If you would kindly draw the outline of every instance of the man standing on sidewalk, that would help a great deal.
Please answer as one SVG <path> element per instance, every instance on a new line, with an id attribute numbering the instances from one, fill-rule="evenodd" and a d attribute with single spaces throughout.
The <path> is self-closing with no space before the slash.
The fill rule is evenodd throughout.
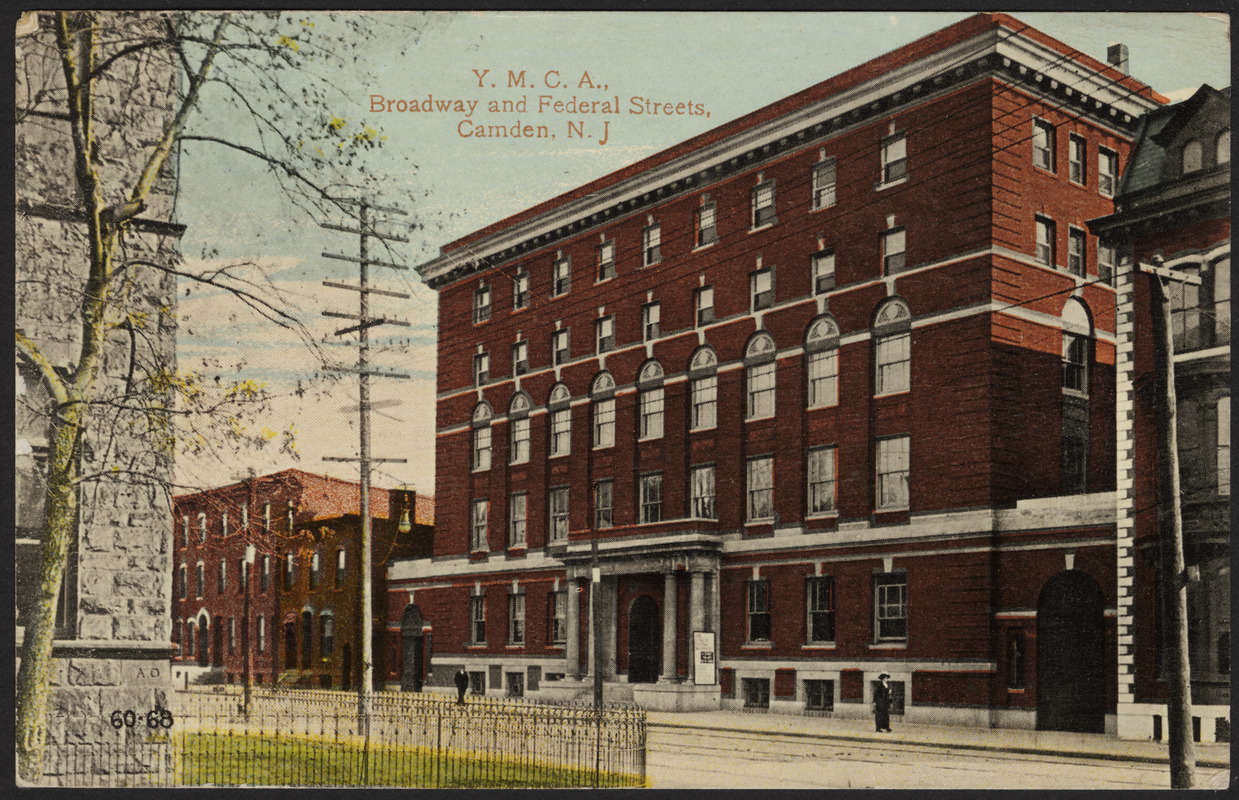
<path id="1" fill-rule="evenodd" d="M 469 685 L 469 676 L 463 664 L 453 678 L 458 692 L 458 699 L 457 704 L 465 704 L 465 694 Z"/>
<path id="2" fill-rule="evenodd" d="M 874 704 L 875 724 L 877 732 L 891 732 L 889 716 L 890 708 L 890 689 L 887 682 L 890 676 L 886 673 L 881 673 L 878 677 L 878 684 L 874 686 Z"/>

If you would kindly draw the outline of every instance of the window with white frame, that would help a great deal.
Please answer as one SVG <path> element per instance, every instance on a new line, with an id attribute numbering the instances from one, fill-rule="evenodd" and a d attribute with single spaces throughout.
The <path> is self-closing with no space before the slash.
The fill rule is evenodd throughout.
<path id="1" fill-rule="evenodd" d="M 751 191 L 751 202 L 752 212 L 751 227 L 755 229 L 776 223 L 775 204 L 775 185 L 773 179 L 761 183 Z"/>
<path id="2" fill-rule="evenodd" d="M 318 588 L 321 580 L 320 555 L 317 549 L 311 556 L 309 581 L 311 589 Z"/>
<path id="3" fill-rule="evenodd" d="M 1098 176 L 1099 194 L 1106 197 L 1111 197 L 1115 196 L 1118 173 L 1118 156 L 1115 151 L 1100 147 L 1098 147 Z"/>
<path id="4" fill-rule="evenodd" d="M 815 253 L 811 258 L 813 289 L 814 294 L 824 294 L 835 287 L 835 253 L 833 248 Z"/>
<path id="5" fill-rule="evenodd" d="M 767 268 L 755 271 L 750 274 L 751 292 L 751 307 L 754 311 L 771 307 L 774 302 L 774 278 L 772 269 Z"/>
<path id="6" fill-rule="evenodd" d="M 1033 163 L 1037 167 L 1051 172 L 1055 172 L 1055 128 L 1044 120 L 1034 119 L 1032 143 L 1033 147 Z"/>
<path id="7" fill-rule="evenodd" d="M 658 338 L 660 331 L 660 327 L 661 307 L 659 302 L 651 302 L 642 306 L 642 323 L 643 341 L 647 342 L 652 341 Z"/>
<path id="8" fill-rule="evenodd" d="M 659 263 L 661 259 L 660 245 L 661 239 L 661 229 L 659 224 L 651 224 L 643 229 L 642 236 L 642 266 L 647 267 Z"/>
<path id="9" fill-rule="evenodd" d="M 809 643 L 827 643 L 835 641 L 835 612 L 833 578 L 829 576 L 813 576 L 806 579 L 807 639 Z"/>
<path id="10" fill-rule="evenodd" d="M 1084 230 L 1069 226 L 1068 237 L 1068 271 L 1080 277 L 1084 277 L 1086 272 L 1085 253 L 1086 238 Z"/>
<path id="11" fill-rule="evenodd" d="M 207 529 L 207 519 L 205 513 L 198 513 L 199 542 L 206 542 L 208 532 Z"/>
<path id="12" fill-rule="evenodd" d="M 1087 396 L 1089 376 L 1089 341 L 1091 334 L 1091 322 L 1086 309 L 1079 300 L 1072 298 L 1065 303 L 1062 315 L 1063 345 L 1063 375 L 1062 384 L 1064 392 Z"/>
<path id="13" fill-rule="evenodd" d="M 552 272 L 552 289 L 551 296 L 554 297 L 562 296 L 570 291 L 571 277 L 571 261 L 570 257 L 557 258 L 553 263 Z"/>
<path id="14" fill-rule="evenodd" d="M 525 308 L 529 306 L 530 298 L 530 274 L 522 269 L 516 273 L 513 279 L 513 309 L 517 310 Z"/>
<path id="15" fill-rule="evenodd" d="M 569 331 L 566 327 L 555 331 L 552 338 L 552 346 L 554 357 L 554 365 L 561 365 L 567 362 L 570 357 L 569 342 Z"/>
<path id="16" fill-rule="evenodd" d="M 486 622 L 485 595 L 472 595 L 470 599 L 470 644 L 484 644 L 486 640 Z"/>
<path id="17" fill-rule="evenodd" d="M 218 587 L 217 591 L 221 595 L 225 593 L 227 584 L 227 578 L 226 561 L 221 560 L 219 564 L 218 577 Z"/>
<path id="18" fill-rule="evenodd" d="M 1083 186 L 1087 181 L 1086 169 L 1087 157 L 1086 153 L 1087 149 L 1086 140 L 1078 134 L 1073 133 L 1069 135 L 1069 181 Z"/>
<path id="19" fill-rule="evenodd" d="M 264 502 L 263 507 L 263 513 L 262 530 L 264 534 L 269 533 L 271 526 L 271 506 L 270 502 Z"/>
<path id="20" fill-rule="evenodd" d="M 327 658 L 333 655 L 334 649 L 334 619 L 333 614 L 329 611 L 324 611 L 320 616 L 320 653 L 322 658 Z"/>
<path id="21" fill-rule="evenodd" d="M 508 644 L 513 645 L 525 644 L 525 593 L 519 590 L 509 594 L 509 621 Z"/>
<path id="22" fill-rule="evenodd" d="M 1036 233 L 1035 260 L 1039 263 L 1047 266 L 1054 267 L 1056 262 L 1055 253 L 1056 227 L 1054 222 L 1046 217 L 1038 216 L 1035 221 Z"/>
<path id="23" fill-rule="evenodd" d="M 1097 258 L 1098 274 L 1100 279 L 1107 284 L 1113 286 L 1114 282 L 1116 259 L 1116 249 L 1112 246 L 1104 245 L 1099 240 L 1097 250 Z"/>
<path id="24" fill-rule="evenodd" d="M 258 652 L 265 652 L 266 648 L 266 632 L 265 615 L 259 615 L 257 618 L 257 648 Z"/>
<path id="25" fill-rule="evenodd" d="M 526 374 L 529 370 L 528 349 L 528 342 L 524 340 L 515 343 L 512 347 L 512 372 L 513 376 L 518 376 Z"/>
<path id="26" fill-rule="evenodd" d="M 510 403 L 508 412 L 510 427 L 509 463 L 514 464 L 527 463 L 530 458 L 530 442 L 531 438 L 529 413 L 532 407 L 532 401 L 526 393 L 522 392 L 515 394 Z"/>
<path id="27" fill-rule="evenodd" d="M 189 515 L 183 515 L 182 520 L 182 546 L 189 547 L 190 525 L 190 519 Z"/>
<path id="28" fill-rule="evenodd" d="M 661 521 L 662 499 L 662 473 L 653 473 L 640 476 L 639 489 L 639 498 L 642 523 L 655 523 Z"/>
<path id="29" fill-rule="evenodd" d="M 564 644 L 567 639 L 567 604 L 569 600 L 569 592 L 562 590 L 549 592 L 547 596 L 548 640 L 551 644 Z"/>
<path id="30" fill-rule="evenodd" d="M 831 512 L 836 509 L 836 471 L 837 451 L 834 446 L 812 448 L 807 452 L 808 464 L 808 514 L 816 514 Z"/>
<path id="31" fill-rule="evenodd" d="M 481 403 L 475 409 L 472 416 L 472 470 L 481 471 L 490 469 L 491 463 L 492 437 L 491 423 L 493 415 L 489 406 L 485 403 Z"/>
<path id="32" fill-rule="evenodd" d="M 906 265 L 906 231 L 902 226 L 886 230 L 881 236 L 883 263 L 883 275 L 889 275 L 896 274 L 904 269 Z"/>
<path id="33" fill-rule="evenodd" d="M 205 570 L 203 562 L 198 562 L 196 566 L 196 597 L 200 598 L 204 597 L 205 579 Z"/>
<path id="34" fill-rule="evenodd" d="M 877 495 L 876 500 L 877 511 L 905 509 L 909 507 L 909 463 L 910 437 L 906 435 L 879 439 L 876 444 Z"/>
<path id="35" fill-rule="evenodd" d="M 713 464 L 693 466 L 690 475 L 690 494 L 692 509 L 693 518 L 711 520 L 716 519 L 715 492 L 715 476 Z"/>
<path id="36" fill-rule="evenodd" d="M 615 384 L 609 373 L 603 372 L 596 378 L 591 392 L 593 409 L 593 448 L 604 448 L 613 446 L 615 441 L 615 401 L 614 396 Z"/>
<path id="37" fill-rule="evenodd" d="M 596 352 L 601 353 L 609 351 L 615 347 L 614 316 L 609 315 L 600 318 L 595 322 L 596 332 Z"/>
<path id="38" fill-rule="evenodd" d="M 260 592 L 266 592 L 270 584 L 271 568 L 271 557 L 268 555 L 264 555 L 262 561 L 262 567 L 260 575 Z"/>
<path id="39" fill-rule="evenodd" d="M 639 398 L 639 438 L 644 439 L 661 438 L 663 434 L 664 408 L 664 393 L 662 383 L 664 374 L 659 362 L 651 360 L 643 366 L 638 376 Z"/>
<path id="40" fill-rule="evenodd" d="M 475 552 L 488 551 L 488 519 L 489 503 L 486 497 L 472 500 L 471 527 L 471 550 Z"/>
<path id="41" fill-rule="evenodd" d="M 836 165 L 834 156 L 816 163 L 813 168 L 812 187 L 812 209 L 816 210 L 836 205 Z"/>
<path id="42" fill-rule="evenodd" d="M 527 543 L 527 494 L 521 492 L 510 494 L 509 502 L 508 548 L 524 548 Z"/>
<path id="43" fill-rule="evenodd" d="M 474 384 L 478 386 L 484 385 L 489 379 L 489 353 L 484 352 L 473 355 L 473 364 Z"/>
<path id="44" fill-rule="evenodd" d="M 597 249 L 597 282 L 605 281 L 616 277 L 615 243 L 614 238 L 601 243 Z"/>
<path id="45" fill-rule="evenodd" d="M 594 498 L 595 528 L 600 529 L 611 528 L 613 524 L 613 482 L 610 478 L 594 482 Z"/>
<path id="46" fill-rule="evenodd" d="M 806 338 L 807 408 L 819 408 L 837 405 L 838 400 L 838 353 L 839 333 L 838 328 L 834 321 L 828 317 L 821 317 L 810 325 Z"/>
<path id="47" fill-rule="evenodd" d="M 715 319 L 713 286 L 706 286 L 697 290 L 694 294 L 696 317 L 696 325 L 701 326 L 714 321 Z"/>
<path id="48" fill-rule="evenodd" d="M 689 370 L 690 377 L 691 431 L 716 428 L 717 420 L 718 387 L 717 374 L 717 359 L 712 349 L 704 346 L 696 352 L 690 361 Z"/>
<path id="49" fill-rule="evenodd" d="M 746 489 L 747 501 L 747 520 L 751 522 L 772 519 L 774 514 L 773 501 L 773 458 L 769 455 L 747 459 Z"/>
<path id="50" fill-rule="evenodd" d="M 907 178 L 907 162 L 906 135 L 902 131 L 882 140 L 881 147 L 882 184 L 891 184 Z"/>
<path id="51" fill-rule="evenodd" d="M 187 566 L 183 564 L 179 566 L 178 577 L 178 595 L 179 599 L 187 599 Z"/>
<path id="52" fill-rule="evenodd" d="M 290 552 L 285 554 L 283 569 L 283 587 L 286 592 L 293 588 L 295 581 L 295 554 Z"/>
<path id="53" fill-rule="evenodd" d="M 549 542 L 553 544 L 566 543 L 568 539 L 569 501 L 569 488 L 565 486 L 551 488 L 548 495 L 549 517 Z"/>
<path id="54" fill-rule="evenodd" d="M 747 582 L 747 642 L 769 642 L 771 637 L 771 622 L 769 604 L 769 581 L 764 579 L 755 579 Z"/>
<path id="55" fill-rule="evenodd" d="M 335 585 L 337 589 L 343 588 L 347 578 L 347 562 L 346 551 L 343 549 L 337 549 L 336 554 Z"/>
<path id="56" fill-rule="evenodd" d="M 906 641 L 908 633 L 907 577 L 905 572 L 898 571 L 887 573 L 875 573 L 873 577 L 874 593 L 874 619 L 875 641 L 882 642 Z"/>
<path id="57" fill-rule="evenodd" d="M 1217 491 L 1220 495 L 1230 496 L 1230 395 L 1222 395 L 1217 399 L 1216 414 L 1216 483 Z"/>
<path id="58" fill-rule="evenodd" d="M 221 536 L 226 538 L 229 534 L 229 518 L 227 510 L 221 512 Z"/>
<path id="59" fill-rule="evenodd" d="M 571 421 L 570 392 L 564 384 L 559 383 L 552 390 L 548 404 L 550 413 L 550 453 L 552 457 L 565 455 L 569 453 L 571 448 Z"/>
<path id="60" fill-rule="evenodd" d="M 474 291 L 473 310 L 473 321 L 475 324 L 489 320 L 491 316 L 491 292 L 490 287 L 484 286 Z"/>
<path id="61" fill-rule="evenodd" d="M 906 303 L 898 299 L 892 299 L 885 302 L 876 315 L 873 329 L 875 358 L 875 395 L 883 395 L 904 392 L 910 390 L 910 375 L 911 315 Z"/>
<path id="62" fill-rule="evenodd" d="M 761 419 L 771 417 L 775 414 L 776 369 L 775 355 L 776 349 L 774 341 L 770 334 L 764 331 L 752 337 L 746 349 L 745 361 L 746 381 L 746 419 Z"/>
<path id="63" fill-rule="evenodd" d="M 718 240 L 716 213 L 716 203 L 710 202 L 700 206 L 696 213 L 696 247 L 702 247 L 713 243 Z"/>

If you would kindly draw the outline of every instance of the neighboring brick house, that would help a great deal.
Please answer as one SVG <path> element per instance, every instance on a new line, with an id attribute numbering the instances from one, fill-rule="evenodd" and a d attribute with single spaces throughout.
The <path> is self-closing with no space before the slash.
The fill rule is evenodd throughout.
<path id="1" fill-rule="evenodd" d="M 1115 506 L 1113 261 L 1085 225 L 1108 212 L 1141 115 L 1165 102 L 1152 88 L 1004 14 L 979 14 L 442 247 L 418 272 L 439 294 L 436 533 L 433 559 L 402 559 L 389 567 L 389 621 L 409 616 L 434 635 L 433 684 L 447 685 L 457 664 L 467 664 L 477 691 L 583 697 L 593 649 L 609 695 L 669 709 L 753 707 L 792 712 L 865 716 L 877 674 L 892 674 L 896 710 L 909 720 L 1096 731 L 1113 728 L 1115 705 Z M 590 593 L 598 606 L 598 630 L 589 624 Z"/>
<path id="2" fill-rule="evenodd" d="M 173 597 L 172 643 L 179 650 L 173 665 L 175 683 L 204 682 L 244 683 L 248 657 L 254 685 L 275 683 L 342 688 L 357 687 L 361 673 L 361 597 L 359 484 L 292 469 L 174 498 Z M 372 579 L 376 626 L 374 643 L 376 676 L 382 676 L 386 651 L 382 622 L 385 599 L 385 566 L 388 559 L 429 554 L 433 520 L 433 499 L 409 491 L 372 488 L 370 499 L 372 522 Z M 247 546 L 255 548 L 253 566 L 245 565 Z"/>
<path id="3" fill-rule="evenodd" d="M 1135 266 L 1156 264 L 1201 278 L 1199 285 L 1170 283 L 1185 563 L 1200 573 L 1188 586 L 1188 624 L 1193 714 L 1199 721 L 1198 740 L 1228 739 L 1230 712 L 1230 300 L 1230 89 L 1217 90 L 1205 85 L 1185 101 L 1153 111 L 1142 119 L 1131 161 L 1123 172 L 1114 213 L 1090 225 L 1117 254 L 1120 326 L 1118 464 L 1120 478 L 1118 536 L 1120 584 L 1130 587 L 1118 604 L 1119 660 L 1118 733 L 1127 738 L 1161 738 L 1168 735 L 1165 724 L 1167 688 L 1159 554 L 1158 411 L 1161 403 L 1154 365 L 1153 280 L 1160 280 Z"/>

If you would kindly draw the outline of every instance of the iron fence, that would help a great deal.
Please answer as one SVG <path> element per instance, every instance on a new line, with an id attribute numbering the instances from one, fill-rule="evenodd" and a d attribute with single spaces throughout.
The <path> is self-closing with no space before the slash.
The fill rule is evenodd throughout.
<path id="1" fill-rule="evenodd" d="M 593 706 L 475 698 L 462 705 L 443 695 L 385 692 L 373 693 L 365 706 L 356 693 L 323 690 L 254 688 L 247 704 L 241 690 L 174 692 L 163 717 L 124 719 L 118 731 L 110 723 L 99 727 L 95 746 L 58 744 L 48 750 L 49 773 L 55 782 L 78 785 L 385 786 L 422 787 L 614 787 L 645 786 L 646 715 L 641 708 L 621 705 Z"/>

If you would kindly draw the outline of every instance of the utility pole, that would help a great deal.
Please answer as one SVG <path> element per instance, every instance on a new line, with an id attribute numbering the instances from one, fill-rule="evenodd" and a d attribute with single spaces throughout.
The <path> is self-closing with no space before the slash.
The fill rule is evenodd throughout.
<path id="1" fill-rule="evenodd" d="M 1140 272 L 1151 273 L 1156 381 L 1159 385 L 1161 412 L 1158 419 L 1158 481 L 1159 537 L 1163 598 L 1170 658 L 1168 673 L 1168 750 L 1172 789 L 1193 788 L 1196 762 L 1192 725 L 1187 600 L 1187 586 L 1180 495 L 1180 481 L 1177 439 L 1177 405 L 1175 383 L 1173 331 L 1167 286 L 1169 282 L 1199 283 L 1199 277 L 1178 273 L 1157 263 L 1150 265 L 1141 263 Z"/>
<path id="2" fill-rule="evenodd" d="M 337 337 L 355 332 L 359 335 L 357 364 L 353 367 L 332 367 L 341 371 L 356 373 L 359 381 L 360 457 L 325 457 L 324 461 L 359 462 L 362 592 L 361 607 L 359 612 L 362 641 L 361 653 L 362 667 L 359 688 L 359 710 L 364 728 L 363 775 L 368 778 L 368 753 L 370 722 L 370 700 L 373 688 L 373 598 L 371 553 L 372 541 L 370 502 L 371 464 L 376 463 L 406 463 L 404 458 L 375 458 L 371 456 L 369 379 L 371 375 L 408 379 L 410 374 L 375 369 L 369 366 L 369 329 L 379 325 L 390 324 L 408 327 L 407 321 L 370 316 L 369 299 L 372 294 L 408 300 L 409 295 L 370 287 L 369 268 L 374 266 L 405 270 L 407 266 L 369 258 L 369 238 L 407 243 L 407 238 L 376 231 L 370 212 L 406 215 L 401 209 L 375 206 L 366 201 L 336 200 L 359 207 L 358 228 L 321 222 L 321 227 L 359 235 L 359 254 L 358 258 L 323 252 L 322 257 L 357 263 L 359 267 L 359 284 L 355 285 L 324 280 L 323 286 L 358 292 L 359 310 L 357 315 L 325 311 L 324 316 L 355 320 L 357 324 L 335 331 Z"/>

